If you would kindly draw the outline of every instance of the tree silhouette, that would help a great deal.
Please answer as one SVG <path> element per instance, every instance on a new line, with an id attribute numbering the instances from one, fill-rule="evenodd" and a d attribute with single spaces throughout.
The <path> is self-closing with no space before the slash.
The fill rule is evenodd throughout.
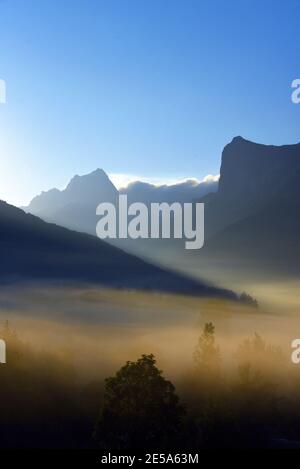
<path id="1" fill-rule="evenodd" d="M 251 306 L 255 308 L 258 308 L 258 301 L 254 298 L 245 292 L 243 292 L 240 296 L 240 301 L 246 304 L 247 305 Z"/>
<path id="2" fill-rule="evenodd" d="M 179 403 L 173 384 L 162 376 L 162 372 L 155 366 L 156 362 L 153 355 L 144 355 L 134 363 L 129 361 L 113 377 L 106 379 L 103 411 L 96 428 L 94 436 L 100 447 L 112 449 L 143 448 L 147 449 L 154 448 L 170 448 L 180 437 L 183 426 L 184 409 Z"/>
<path id="3" fill-rule="evenodd" d="M 194 353 L 194 359 L 196 363 L 197 369 L 201 374 L 204 374 L 206 379 L 218 377 L 220 370 L 221 359 L 219 347 L 215 343 L 215 329 L 214 325 L 210 322 L 205 324 L 203 331 L 200 337 Z"/>

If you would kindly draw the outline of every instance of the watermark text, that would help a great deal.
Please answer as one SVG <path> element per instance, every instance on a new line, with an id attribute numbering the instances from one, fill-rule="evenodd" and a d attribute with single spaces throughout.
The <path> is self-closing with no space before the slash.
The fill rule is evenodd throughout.
<path id="1" fill-rule="evenodd" d="M 6 362 L 6 344 L 4 340 L 0 339 L 0 364 L 5 364 Z"/>
<path id="2" fill-rule="evenodd" d="M 183 203 L 175 202 L 171 204 L 165 203 L 151 203 L 149 208 L 146 204 L 138 202 L 128 205 L 127 195 L 120 195 L 119 200 L 118 207 L 111 203 L 107 202 L 99 204 L 96 210 L 96 214 L 101 217 L 96 227 L 97 236 L 102 239 L 110 238 L 111 239 L 125 239 L 127 238 L 136 239 L 140 238 L 145 239 L 168 239 L 172 238 L 177 239 L 185 238 L 185 249 L 199 249 L 203 247 L 204 243 L 204 203 Z"/>
<path id="3" fill-rule="evenodd" d="M 6 104 L 6 84 L 5 80 L 1 79 L 0 80 L 0 104 Z"/>
<path id="4" fill-rule="evenodd" d="M 291 99 L 294 104 L 299 104 L 300 102 L 300 78 L 298 79 L 294 79 L 291 85 L 291 86 L 294 90 L 291 95 Z"/>

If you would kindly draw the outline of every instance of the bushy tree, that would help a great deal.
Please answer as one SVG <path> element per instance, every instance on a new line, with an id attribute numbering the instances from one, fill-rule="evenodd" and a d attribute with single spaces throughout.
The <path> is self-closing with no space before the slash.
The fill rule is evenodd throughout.
<path id="1" fill-rule="evenodd" d="M 257 371 L 264 374 L 265 377 L 276 378 L 282 367 L 285 367 L 285 362 L 283 353 L 281 347 L 267 343 L 258 333 L 254 333 L 254 335 L 244 340 L 239 346 L 235 354 L 235 356 L 238 362 L 239 366 L 243 366 L 249 364 L 251 365 L 251 371 Z"/>
<path id="2" fill-rule="evenodd" d="M 180 438 L 183 426 L 184 409 L 179 403 L 173 384 L 162 376 L 162 372 L 156 367 L 156 362 L 153 355 L 144 355 L 134 363 L 129 361 L 114 376 L 106 379 L 103 410 L 94 435 L 100 447 L 112 449 L 143 448 L 147 449 L 156 448 L 169 448 L 176 444 L 177 439 Z"/>

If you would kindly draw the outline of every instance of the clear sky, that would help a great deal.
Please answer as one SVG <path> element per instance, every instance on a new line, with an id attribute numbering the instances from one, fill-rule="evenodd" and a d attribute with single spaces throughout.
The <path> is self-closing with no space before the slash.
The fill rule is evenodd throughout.
<path id="1" fill-rule="evenodd" d="M 62 188 L 74 174 L 84 174 L 101 166 L 108 173 L 137 176 L 164 181 L 193 177 L 201 179 L 208 174 L 218 174 L 222 149 L 236 134 L 263 143 L 283 144 L 300 142 L 300 107 L 291 102 L 291 81 L 300 77 L 300 0 L 227 0 L 0 0 L 0 77 L 7 83 L 7 104 L 0 104 L 0 197 L 12 203 L 23 204 L 40 191 L 55 187 Z"/>

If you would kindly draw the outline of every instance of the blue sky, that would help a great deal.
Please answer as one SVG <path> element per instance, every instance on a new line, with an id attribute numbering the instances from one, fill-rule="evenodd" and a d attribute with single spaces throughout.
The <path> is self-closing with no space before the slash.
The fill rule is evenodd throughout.
<path id="1" fill-rule="evenodd" d="M 62 188 L 74 174 L 84 174 L 100 166 L 109 173 L 126 174 L 167 181 L 189 177 L 203 178 L 208 174 L 218 174 L 222 149 L 236 134 L 263 143 L 283 144 L 300 142 L 300 107 L 291 102 L 291 81 L 300 77 L 299 31 L 300 5 L 299 0 L 230 0 L 226 1 L 186 0 L 0 0 L 0 77 L 7 83 L 7 103 L 0 106 L 0 197 L 12 203 L 25 204 L 39 191 L 55 187 Z"/>

